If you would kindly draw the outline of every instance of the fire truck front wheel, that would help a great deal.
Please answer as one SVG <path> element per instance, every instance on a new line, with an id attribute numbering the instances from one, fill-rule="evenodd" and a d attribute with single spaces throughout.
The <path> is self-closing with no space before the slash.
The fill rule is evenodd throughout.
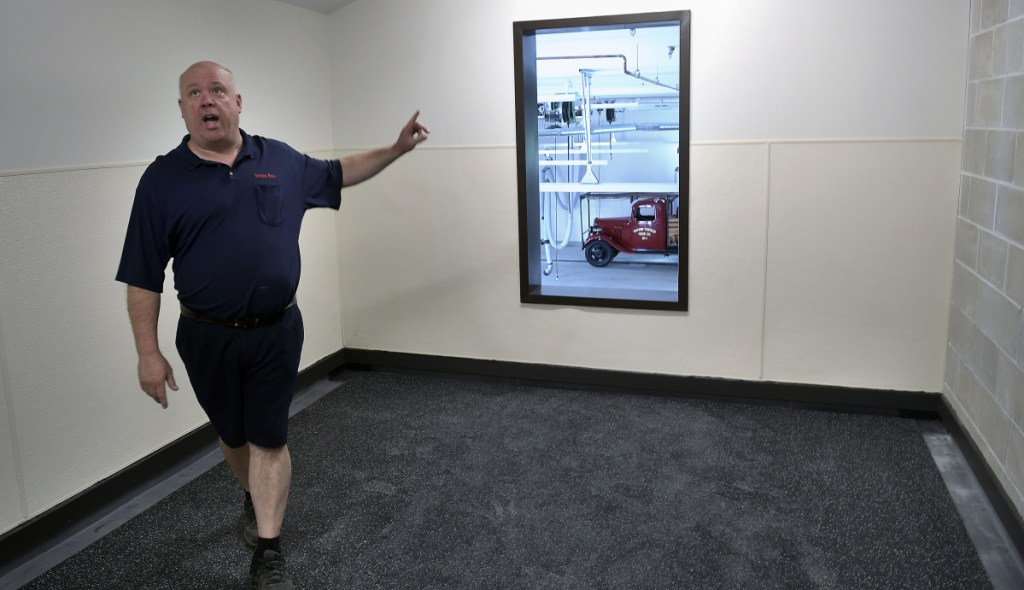
<path id="1" fill-rule="evenodd" d="M 585 250 L 585 257 L 590 264 L 596 267 L 604 267 L 610 262 L 616 253 L 611 246 L 601 240 L 595 240 L 586 245 Z"/>

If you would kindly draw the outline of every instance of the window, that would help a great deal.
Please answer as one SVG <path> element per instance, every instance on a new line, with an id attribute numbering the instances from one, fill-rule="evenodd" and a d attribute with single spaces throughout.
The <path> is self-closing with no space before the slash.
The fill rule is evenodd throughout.
<path id="1" fill-rule="evenodd" d="M 521 301 L 529 302 L 649 309 L 686 310 L 688 269 L 689 103 L 689 11 L 514 22 L 517 128 Z"/>

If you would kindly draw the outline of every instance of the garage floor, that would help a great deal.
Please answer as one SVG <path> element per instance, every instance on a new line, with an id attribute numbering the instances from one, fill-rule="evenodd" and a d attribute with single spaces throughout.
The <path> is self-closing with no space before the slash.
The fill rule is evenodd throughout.
<path id="1" fill-rule="evenodd" d="M 573 296 L 675 301 L 678 290 L 678 277 L 679 269 L 677 256 L 668 257 L 658 254 L 620 254 L 605 267 L 595 267 L 586 262 L 581 248 L 570 246 L 558 252 L 552 264 L 550 275 L 541 275 L 541 285 L 546 295 Z"/>

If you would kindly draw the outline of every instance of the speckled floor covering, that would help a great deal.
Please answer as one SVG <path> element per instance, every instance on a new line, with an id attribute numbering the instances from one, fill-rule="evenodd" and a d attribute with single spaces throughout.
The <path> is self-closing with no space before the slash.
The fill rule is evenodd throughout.
<path id="1" fill-rule="evenodd" d="M 914 420 L 640 395 L 561 390 L 468 379 L 355 372 L 335 390 L 292 419 L 290 444 L 295 472 L 283 543 L 295 581 L 300 588 L 929 588 L 983 589 L 991 586 Z M 223 462 L 24 587 L 42 589 L 243 588 L 250 554 L 240 539 L 241 494 Z"/>

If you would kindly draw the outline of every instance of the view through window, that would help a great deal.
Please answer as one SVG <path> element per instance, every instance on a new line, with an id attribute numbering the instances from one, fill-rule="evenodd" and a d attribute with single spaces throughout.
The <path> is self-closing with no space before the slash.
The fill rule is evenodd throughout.
<path id="1" fill-rule="evenodd" d="M 688 227 L 688 133 L 689 12 L 676 12 L 515 23 L 519 163 L 521 292 L 523 302 L 572 304 L 686 310 Z"/>

